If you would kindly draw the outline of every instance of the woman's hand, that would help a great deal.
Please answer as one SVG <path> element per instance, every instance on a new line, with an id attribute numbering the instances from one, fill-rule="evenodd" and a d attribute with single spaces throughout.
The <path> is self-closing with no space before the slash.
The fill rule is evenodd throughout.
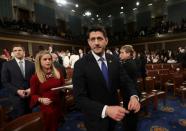
<path id="1" fill-rule="evenodd" d="M 38 100 L 41 104 L 48 105 L 50 105 L 52 103 L 51 99 L 47 98 L 41 98 L 41 96 Z"/>

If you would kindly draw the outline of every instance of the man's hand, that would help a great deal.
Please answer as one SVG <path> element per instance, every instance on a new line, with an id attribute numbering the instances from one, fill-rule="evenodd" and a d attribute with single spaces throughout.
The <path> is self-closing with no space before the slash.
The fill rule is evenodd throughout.
<path id="1" fill-rule="evenodd" d="M 30 88 L 29 88 L 25 90 L 25 95 L 26 97 L 30 96 Z"/>
<path id="2" fill-rule="evenodd" d="M 25 96 L 25 90 L 19 89 L 18 88 L 17 93 L 21 98 L 24 98 Z"/>
<path id="3" fill-rule="evenodd" d="M 129 111 L 134 110 L 135 114 L 136 113 L 140 110 L 140 104 L 136 97 L 137 96 L 132 96 L 130 99 L 128 106 L 128 110 L 131 110 Z"/>
<path id="4" fill-rule="evenodd" d="M 124 108 L 119 106 L 108 106 L 106 109 L 106 115 L 115 120 L 118 121 L 122 120 L 126 113 L 128 114 L 130 112 L 128 111 Z"/>

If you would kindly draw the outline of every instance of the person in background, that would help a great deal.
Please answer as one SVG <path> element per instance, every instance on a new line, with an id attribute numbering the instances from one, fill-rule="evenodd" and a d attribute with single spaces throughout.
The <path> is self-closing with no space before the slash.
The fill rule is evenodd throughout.
<path id="1" fill-rule="evenodd" d="M 52 53 L 53 52 L 53 48 L 51 44 L 48 48 L 49 52 Z"/>
<path id="2" fill-rule="evenodd" d="M 3 53 L 7 59 L 8 60 L 12 59 L 11 58 L 11 56 L 8 50 L 5 48 L 4 50 L 3 48 Z"/>
<path id="3" fill-rule="evenodd" d="M 178 62 L 171 56 L 170 58 L 169 56 L 169 60 L 168 58 L 167 63 L 171 64 L 176 63 Z"/>
<path id="4" fill-rule="evenodd" d="M 137 93 L 132 82 L 126 74 L 124 70 L 120 68 L 120 64 L 118 60 L 113 56 L 104 52 L 108 43 L 107 33 L 103 27 L 96 26 L 89 29 L 87 35 L 88 41 L 91 51 L 81 59 L 80 59 L 75 63 L 72 82 L 73 81 L 74 96 L 77 108 L 79 108 L 85 115 L 85 125 L 88 131 L 114 131 L 115 126 L 117 121 L 121 121 L 126 114 L 131 110 L 138 112 L 140 108 L 140 105 L 136 97 Z M 118 93 L 117 90 L 120 86 L 123 90 L 128 92 L 130 99 L 128 106 L 128 110 L 125 109 L 119 105 Z"/>
<path id="5" fill-rule="evenodd" d="M 118 60 L 119 58 L 119 48 L 117 47 L 116 46 L 113 52 L 113 54 Z"/>
<path id="6" fill-rule="evenodd" d="M 4 59 L 0 57 L 0 72 L 2 70 L 2 66 L 5 61 L 6 63 L 6 59 Z M 1 81 L 1 73 L 0 75 L 0 89 L 4 88 L 3 87 Z"/>
<path id="7" fill-rule="evenodd" d="M 60 94 L 59 90 L 52 90 L 55 88 L 64 85 L 64 79 L 62 73 L 54 67 L 52 60 L 52 55 L 48 52 L 50 51 L 40 51 L 36 56 L 35 62 L 36 74 L 32 76 L 30 83 L 31 83 L 30 88 L 31 86 L 31 98 L 30 107 L 32 108 L 39 105 L 44 118 L 44 123 L 45 131 L 56 131 L 59 125 L 60 120 L 62 116 L 62 107 L 61 103 Z"/>
<path id="8" fill-rule="evenodd" d="M 108 54 L 113 55 L 112 51 L 109 49 L 107 49 L 106 52 Z"/>
<path id="9" fill-rule="evenodd" d="M 135 60 L 133 58 L 134 49 L 133 48 L 131 45 L 125 45 L 121 47 L 120 52 L 120 59 L 122 63 L 122 67 L 126 70 L 127 74 L 133 82 L 135 85 L 136 88 L 137 86 L 138 71 L 137 66 Z M 126 115 L 123 122 L 124 122 L 124 127 L 126 131 L 136 131 L 137 129 L 138 118 L 138 114 L 135 112 L 131 111 L 128 115 L 127 113 Z M 124 96 L 123 101 L 124 106 L 127 110 L 128 106 L 128 104 L 130 100 L 130 97 L 126 97 L 128 96 L 125 94 L 122 95 Z M 139 89 L 135 89 L 138 91 L 138 96 L 140 96 L 140 92 Z"/>
<path id="10" fill-rule="evenodd" d="M 6 88 L 8 88 L 9 95 L 9 99 L 12 104 L 13 108 L 13 110 L 11 114 L 13 119 L 25 114 L 30 113 L 31 111 L 29 107 L 30 86 L 30 79 L 31 77 L 34 73 L 35 72 L 34 63 L 31 62 L 27 60 L 25 60 L 25 52 L 24 48 L 21 45 L 17 44 L 19 45 L 14 45 L 12 50 L 15 57 L 11 60 L 4 63 L 2 69 L 1 73 L 1 77 L 2 85 Z"/>
<path id="11" fill-rule="evenodd" d="M 63 75 L 64 79 L 66 79 L 67 75 L 65 67 L 59 63 L 58 58 L 59 58 L 56 53 L 52 53 L 51 52 L 52 56 L 53 63 L 56 68 L 61 70 Z"/>
<path id="12" fill-rule="evenodd" d="M 72 51 L 70 58 L 70 66 L 73 70 L 74 66 L 74 64 L 75 64 L 78 59 L 79 61 L 79 55 L 77 55 L 76 51 Z"/>
<path id="13" fill-rule="evenodd" d="M 63 66 L 66 68 L 70 68 L 70 56 L 71 54 L 69 50 L 67 50 L 65 54 L 66 54 L 64 57 L 63 62 Z"/>
<path id="14" fill-rule="evenodd" d="M 80 49 L 78 50 L 79 54 L 79 58 L 84 58 L 82 57 L 86 54 L 84 54 L 82 49 Z"/>

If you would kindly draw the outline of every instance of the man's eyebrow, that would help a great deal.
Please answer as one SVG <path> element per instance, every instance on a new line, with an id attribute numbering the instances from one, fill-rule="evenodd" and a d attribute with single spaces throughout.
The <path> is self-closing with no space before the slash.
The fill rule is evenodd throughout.
<path id="1" fill-rule="evenodd" d="M 99 36 L 97 37 L 93 37 L 90 39 L 102 38 L 104 37 Z"/>

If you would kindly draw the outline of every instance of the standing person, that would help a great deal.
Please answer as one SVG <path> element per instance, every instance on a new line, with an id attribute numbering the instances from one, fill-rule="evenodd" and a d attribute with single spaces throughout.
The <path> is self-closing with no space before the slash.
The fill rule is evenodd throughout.
<path id="1" fill-rule="evenodd" d="M 136 97 L 137 93 L 131 81 L 127 76 L 123 70 L 121 70 L 119 61 L 113 56 L 105 53 L 105 49 L 107 44 L 108 44 L 108 40 L 107 35 L 103 27 L 96 26 L 98 27 L 93 27 L 89 30 L 87 34 L 88 38 L 88 43 L 91 49 L 90 53 L 86 55 L 81 59 L 77 61 L 74 68 L 73 79 L 73 86 L 75 99 L 77 106 L 85 115 L 85 125 L 88 131 L 113 131 L 115 127 L 116 121 L 122 120 L 125 115 L 128 111 L 124 108 L 120 106 L 118 106 L 119 104 L 117 89 L 121 84 L 125 89 L 131 97 L 131 101 L 129 102 L 128 109 L 138 111 L 140 107 L 139 103 Z"/>
<path id="2" fill-rule="evenodd" d="M 60 96 L 60 92 L 57 90 L 52 90 L 52 88 L 60 87 L 60 86 L 64 85 L 64 80 L 63 76 L 60 71 L 57 70 L 54 66 L 52 61 L 52 57 L 49 51 L 40 51 L 36 56 L 35 62 L 36 74 L 32 76 L 31 81 L 31 101 L 30 106 L 33 107 L 39 105 L 40 107 L 41 112 L 43 113 L 44 121 L 45 131 L 56 131 L 58 127 L 60 119 L 62 115 L 61 103 Z"/>
<path id="3" fill-rule="evenodd" d="M 85 54 L 84 54 L 82 49 L 80 49 L 78 50 L 79 54 L 79 58 L 83 58 Z"/>
<path id="4" fill-rule="evenodd" d="M 120 59 L 122 63 L 122 67 L 126 70 L 127 75 L 128 75 L 135 85 L 135 87 L 137 87 L 137 83 L 138 71 L 137 66 L 135 62 L 135 60 L 133 60 L 133 56 L 134 50 L 132 46 L 130 45 L 125 45 L 121 47 L 120 52 Z M 124 121 L 124 127 L 126 131 L 136 131 L 137 129 L 138 118 L 138 114 L 133 112 L 133 111 L 131 112 L 125 116 L 123 123 Z M 123 97 L 124 95 L 123 100 L 124 106 L 127 110 L 128 107 L 128 104 L 130 100 L 130 96 L 129 98 L 125 93 L 124 91 Z M 138 96 L 140 96 L 140 92 L 139 89 L 135 89 L 138 91 Z"/>
<path id="5" fill-rule="evenodd" d="M 70 58 L 70 66 L 72 70 L 74 67 L 74 63 L 75 65 L 76 61 L 80 59 L 79 55 L 75 52 L 77 51 L 72 51 Z"/>
<path id="6" fill-rule="evenodd" d="M 119 48 L 117 47 L 116 46 L 114 52 L 113 50 L 113 54 L 118 60 L 119 58 Z"/>
<path id="7" fill-rule="evenodd" d="M 2 83 L 5 88 L 8 88 L 9 94 L 9 99 L 13 106 L 12 117 L 13 119 L 17 117 L 25 114 L 30 112 L 29 104 L 30 88 L 30 79 L 32 75 L 33 75 L 35 71 L 34 64 L 31 62 L 27 60 L 25 60 L 25 52 L 24 48 L 20 45 L 14 45 L 13 48 L 13 53 L 15 57 L 15 58 L 11 60 L 4 63 L 2 69 L 1 73 L 1 77 Z"/>
<path id="8" fill-rule="evenodd" d="M 65 67 L 61 64 L 59 63 L 59 59 L 57 58 L 59 58 L 56 53 L 52 53 L 51 52 L 52 56 L 53 63 L 56 68 L 61 70 L 63 75 L 64 79 L 66 79 L 67 75 Z"/>
<path id="9" fill-rule="evenodd" d="M 0 55 L 0 72 L 1 72 L 3 63 L 7 61 L 6 60 L 2 58 L 1 57 Z M 2 85 L 1 80 L 0 82 L 0 90 L 1 90 L 3 86 Z M 0 75 L 0 80 L 1 78 L 1 74 Z"/>

